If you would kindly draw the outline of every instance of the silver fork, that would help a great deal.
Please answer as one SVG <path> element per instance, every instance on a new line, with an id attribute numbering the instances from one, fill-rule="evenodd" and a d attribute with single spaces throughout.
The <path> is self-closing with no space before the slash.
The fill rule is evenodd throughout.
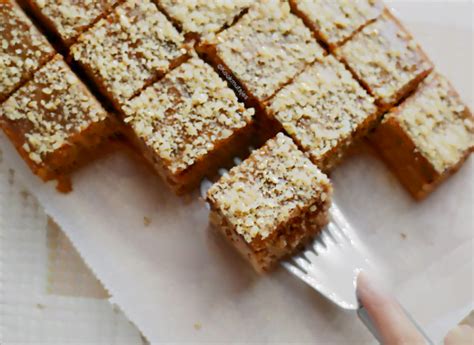
<path id="1" fill-rule="evenodd" d="M 363 271 L 372 276 L 383 276 L 382 272 L 375 264 L 370 252 L 359 239 L 356 233 L 344 216 L 334 200 L 329 211 L 330 220 L 317 237 L 302 250 L 280 264 L 293 275 L 305 282 L 325 297 L 341 308 L 350 311 L 356 311 L 359 318 L 380 343 L 382 340 L 366 309 L 359 302 L 356 294 L 358 274 Z M 433 344 L 421 328 L 405 310 L 407 316 L 423 336 L 427 344 Z M 213 184 L 206 179 L 201 182 L 201 195 L 205 200 L 208 188 Z M 227 169 L 220 169 L 218 173 L 222 176 L 227 173 Z M 240 158 L 234 158 L 235 166 L 241 163 Z"/>

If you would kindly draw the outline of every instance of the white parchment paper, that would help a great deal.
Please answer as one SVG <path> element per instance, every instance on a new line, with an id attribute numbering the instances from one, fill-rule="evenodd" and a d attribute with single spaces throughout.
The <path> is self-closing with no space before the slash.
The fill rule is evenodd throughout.
<path id="1" fill-rule="evenodd" d="M 0 144 L 5 160 L 70 238 L 87 263 L 111 294 L 113 303 L 117 303 L 152 343 L 201 342 L 280 342 L 338 344 L 372 342 L 371 337 L 354 315 L 342 311 L 282 270 L 264 277 L 259 276 L 216 234 L 208 229 L 207 212 L 202 201 L 195 197 L 187 200 L 177 198 L 148 170 L 120 153 L 89 165 L 74 176 L 74 191 L 67 195 L 57 193 L 52 184 L 44 184 L 31 174 L 4 136 L 0 134 Z M 405 306 L 436 340 L 441 339 L 448 327 L 462 317 L 461 312 L 473 307 L 473 234 L 474 168 L 472 159 L 452 178 L 421 204 L 413 202 L 381 162 L 369 153 L 363 152 L 350 157 L 333 175 L 336 199 L 349 220 L 358 230 L 361 237 L 392 275 L 395 292 Z M 395 8 L 442 72 L 450 78 L 472 108 L 473 53 L 472 2 L 392 2 Z"/>

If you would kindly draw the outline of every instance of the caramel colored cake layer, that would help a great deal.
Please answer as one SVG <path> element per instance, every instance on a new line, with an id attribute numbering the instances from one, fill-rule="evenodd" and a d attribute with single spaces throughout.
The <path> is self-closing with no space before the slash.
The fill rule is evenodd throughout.
<path id="1" fill-rule="evenodd" d="M 246 109 L 237 99 L 234 93 L 209 65 L 195 57 L 179 66 L 127 104 L 125 122 L 130 125 L 134 136 L 145 155 L 155 168 L 178 193 L 184 192 L 199 184 L 202 178 L 220 165 L 223 159 L 231 159 L 238 151 L 247 149 L 248 142 L 251 132 L 251 118 L 254 113 L 254 109 Z"/>
<path id="2" fill-rule="evenodd" d="M 264 0 L 257 3 L 231 27 L 221 32 L 212 40 L 205 42 L 200 48 L 229 82 L 233 80 L 239 83 L 245 95 L 239 95 L 244 99 L 248 99 L 251 105 L 262 102 L 270 97 L 316 59 L 322 57 L 324 52 L 312 35 L 310 30 L 305 26 L 301 19 L 290 13 L 289 3 L 275 0 Z"/>
<path id="3" fill-rule="evenodd" d="M 383 2 L 379 0 L 290 0 L 291 6 L 294 12 L 304 20 L 305 24 L 313 30 L 318 38 L 332 49 L 342 44 L 361 28 L 376 18 L 381 14 L 384 7 Z"/>
<path id="4" fill-rule="evenodd" d="M 374 104 L 374 100 L 358 83 L 339 61 L 331 56 L 327 56 L 320 62 L 316 62 L 302 73 L 291 83 L 278 92 L 268 103 L 268 113 L 277 120 L 303 151 L 307 152 L 314 164 L 324 171 L 328 171 L 339 161 L 345 150 L 354 140 L 364 135 L 377 122 L 379 111 Z"/>
<path id="5" fill-rule="evenodd" d="M 415 198 L 420 199 L 425 196 L 447 177 L 457 170 L 474 149 L 474 119 L 470 111 L 450 84 L 443 76 L 436 74 L 422 83 L 416 92 L 397 108 L 388 113 L 372 137 L 372 142 L 379 151 L 384 159 L 407 189 Z"/>
<path id="6" fill-rule="evenodd" d="M 24 0 L 19 0 L 20 3 L 24 3 L 28 9 L 32 11 L 33 15 L 41 21 L 50 32 L 60 39 L 64 46 L 68 46 L 74 42 L 77 37 L 110 11 L 120 0 Z"/>
<path id="7" fill-rule="evenodd" d="M 409 94 L 432 70 L 432 65 L 421 49 L 414 41 L 411 36 L 389 12 L 385 11 L 383 15 L 359 32 L 342 46 L 336 49 L 335 53 L 352 71 L 358 79 L 375 98 L 380 105 L 387 108 L 394 105 Z"/>
<path id="8" fill-rule="evenodd" d="M 97 101 L 69 68 L 60 55 L 53 59 L 36 72 L 34 78 L 19 89 L 0 107 L 0 125 L 32 170 L 44 180 L 55 179 L 68 172 L 85 159 L 112 133 L 114 129 L 109 121 L 108 115 Z"/>
<path id="9" fill-rule="evenodd" d="M 54 56 L 54 51 L 46 39 L 32 24 L 19 8 L 19 7 L 10 1 L 6 0 L 0 0 L 0 103 L 4 100 L 22 84 L 31 78 L 33 73 Z"/>
<path id="10" fill-rule="evenodd" d="M 255 1 L 249 0 L 235 0 L 231 1 L 225 0 L 157 0 L 158 5 L 187 33 L 195 33 L 204 36 L 215 33 L 231 23 L 247 8 Z"/>
<path id="11" fill-rule="evenodd" d="M 251 263 L 257 271 L 266 271 L 275 266 L 278 260 L 290 255 L 298 248 L 310 240 L 327 224 L 332 188 L 327 177 L 300 152 L 291 139 L 281 133 L 271 139 L 261 148 L 253 152 L 250 157 L 238 166 L 233 168 L 209 189 L 207 199 L 211 206 L 210 220 Z"/>
<path id="12" fill-rule="evenodd" d="M 186 53 L 182 45 L 184 39 L 154 4 L 147 0 L 129 0 L 119 6 L 107 17 L 99 21 L 88 31 L 80 36 L 77 43 L 70 48 L 74 60 L 78 62 L 103 93 L 111 100 L 118 109 L 128 100 L 139 93 L 146 86 L 178 64 Z"/>

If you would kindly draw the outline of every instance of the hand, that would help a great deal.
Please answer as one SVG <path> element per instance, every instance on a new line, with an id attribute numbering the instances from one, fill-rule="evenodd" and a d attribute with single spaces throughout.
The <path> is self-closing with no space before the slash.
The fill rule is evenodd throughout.
<path id="1" fill-rule="evenodd" d="M 386 345 L 410 345 L 427 344 L 423 336 L 409 318 L 396 300 L 391 296 L 373 284 L 364 273 L 360 273 L 357 280 L 357 293 L 360 301 L 367 311 L 375 326 L 381 338 L 382 343 Z"/>

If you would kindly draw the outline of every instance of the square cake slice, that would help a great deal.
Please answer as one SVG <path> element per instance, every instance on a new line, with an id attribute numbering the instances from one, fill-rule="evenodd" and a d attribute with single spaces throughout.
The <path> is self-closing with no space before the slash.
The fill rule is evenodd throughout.
<path id="1" fill-rule="evenodd" d="M 267 271 L 276 265 L 279 260 L 290 255 L 309 241 L 327 224 L 332 191 L 332 187 L 328 179 L 296 146 L 291 139 L 280 132 L 275 138 L 271 139 L 261 148 L 255 151 L 243 163 L 233 168 L 209 189 L 207 199 L 211 207 L 210 220 L 252 265 L 259 272 Z"/>
<path id="2" fill-rule="evenodd" d="M 54 0 L 18 0 L 22 4 L 45 26 L 46 30 L 60 40 L 61 44 L 65 47 L 70 46 L 75 41 L 77 37 L 110 11 L 110 10 L 122 0 L 64 0 L 60 1 Z"/>
<path id="3" fill-rule="evenodd" d="M 336 56 L 347 65 L 359 81 L 376 99 L 379 104 L 387 109 L 396 104 L 410 93 L 432 70 L 432 64 L 422 50 L 414 41 L 411 36 L 403 27 L 386 9 L 382 16 L 355 35 L 343 45 L 335 50 Z"/>
<path id="4" fill-rule="evenodd" d="M 230 25 L 238 16 L 254 2 L 253 0 L 235 0 L 231 1 L 225 0 L 156 0 L 159 7 L 174 21 L 179 25 L 186 34 L 196 34 L 203 37 L 216 33 L 226 26 Z"/>
<path id="5" fill-rule="evenodd" d="M 2 102 L 21 85 L 32 77 L 33 73 L 53 57 L 55 53 L 53 49 L 44 36 L 37 30 L 26 16 L 17 5 L 8 0 L 0 0 L 0 103 Z"/>
<path id="6" fill-rule="evenodd" d="M 461 100 L 458 94 L 444 77 L 435 73 L 422 83 L 416 92 L 398 107 L 394 109 L 385 116 L 382 123 L 371 137 L 371 141 L 389 166 L 409 192 L 417 199 L 423 198 L 447 177 L 456 172 L 474 149 L 474 119 L 469 109 Z"/>
<path id="7" fill-rule="evenodd" d="M 195 56 L 167 74 L 164 78 L 149 87 L 127 104 L 125 122 L 130 126 L 132 139 L 157 171 L 179 195 L 198 185 L 203 177 L 211 173 L 227 160 L 231 160 L 233 156 L 247 149 L 252 132 L 252 117 L 254 110 L 245 108 L 243 104 L 238 102 L 237 98 L 233 92 L 211 67 Z"/>
<path id="8" fill-rule="evenodd" d="M 34 78 L 17 90 L 0 108 L 0 126 L 4 131 L 33 172 L 44 180 L 59 179 L 87 160 L 94 154 L 96 149 L 115 129 L 112 125 L 106 112 L 88 90 L 69 68 L 59 54 L 35 73 Z"/>
<path id="9" fill-rule="evenodd" d="M 372 98 L 359 84 L 345 67 L 332 56 L 327 56 L 322 61 L 318 61 L 304 71 L 291 83 L 278 92 L 268 103 L 268 113 L 278 121 L 284 129 L 319 168 L 327 173 L 339 161 L 347 147 L 355 140 L 365 135 L 368 131 L 377 121 L 380 113 Z"/>
<path id="10" fill-rule="evenodd" d="M 375 19 L 382 13 L 384 6 L 382 0 L 290 0 L 291 7 L 296 14 L 302 18 L 306 25 L 314 31 L 319 40 L 323 42 L 332 50 L 343 43 L 364 26 Z"/>
<path id="11" fill-rule="evenodd" d="M 276 0 L 264 0 L 257 3 L 231 27 L 222 31 L 212 40 L 205 41 L 199 48 L 227 80 L 236 88 L 240 98 L 246 101 L 248 105 L 255 107 L 261 107 L 261 103 L 270 97 L 282 87 L 289 82 L 309 64 L 324 54 L 323 50 L 301 19 L 290 13 L 289 3 Z"/>
<path id="12" fill-rule="evenodd" d="M 81 66 L 103 94 L 112 102 L 116 109 L 120 110 L 122 105 L 155 80 L 163 75 L 182 61 L 187 51 L 183 47 L 184 39 L 154 4 L 147 0 L 129 0 L 112 10 L 110 15 L 96 23 L 91 29 L 80 36 L 77 42 L 70 48 L 73 59 Z"/>

